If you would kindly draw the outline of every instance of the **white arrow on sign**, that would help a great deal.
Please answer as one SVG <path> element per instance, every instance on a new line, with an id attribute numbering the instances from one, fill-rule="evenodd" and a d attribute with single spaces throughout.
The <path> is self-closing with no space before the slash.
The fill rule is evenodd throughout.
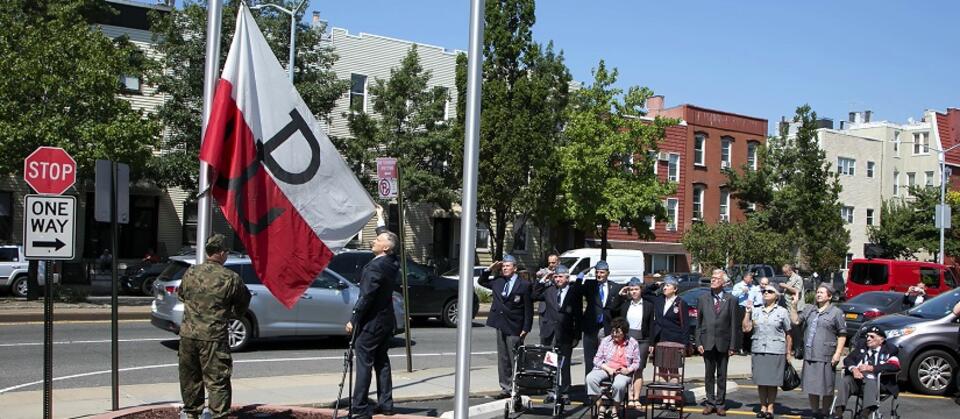
<path id="1" fill-rule="evenodd" d="M 24 255 L 26 259 L 49 260 L 70 260 L 75 258 L 75 218 L 76 198 L 72 196 L 34 195 L 26 195 L 24 202 Z"/>

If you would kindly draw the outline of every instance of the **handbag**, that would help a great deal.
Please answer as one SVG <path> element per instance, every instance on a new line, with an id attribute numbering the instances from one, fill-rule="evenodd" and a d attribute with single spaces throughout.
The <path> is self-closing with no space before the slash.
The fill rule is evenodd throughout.
<path id="1" fill-rule="evenodd" d="M 785 368 L 783 374 L 783 382 L 781 386 L 780 386 L 783 391 L 790 391 L 800 386 L 801 382 L 801 378 L 791 363 L 785 362 Z"/>
<path id="2" fill-rule="evenodd" d="M 799 360 L 803 360 L 804 358 L 804 345 L 801 344 L 793 349 L 793 357 Z"/>

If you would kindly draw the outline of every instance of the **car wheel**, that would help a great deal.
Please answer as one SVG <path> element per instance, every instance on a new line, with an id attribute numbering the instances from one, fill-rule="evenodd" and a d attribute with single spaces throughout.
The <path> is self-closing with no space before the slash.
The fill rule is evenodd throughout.
<path id="1" fill-rule="evenodd" d="M 140 286 L 140 292 L 145 296 L 152 296 L 154 293 L 154 285 L 157 277 L 148 277 L 143 280 Z"/>
<path id="2" fill-rule="evenodd" d="M 452 299 L 445 304 L 442 311 L 440 318 L 446 327 L 457 327 L 458 318 L 458 314 L 459 308 L 456 299 Z"/>
<path id="3" fill-rule="evenodd" d="M 231 352 L 240 352 L 247 348 L 252 338 L 253 330 L 251 326 L 251 323 L 248 317 L 244 317 L 241 319 L 232 319 L 228 325 L 228 342 Z"/>
<path id="4" fill-rule="evenodd" d="M 913 363 L 910 372 L 910 381 L 914 388 L 922 393 L 933 395 L 943 395 L 951 391 L 953 386 L 954 376 L 957 372 L 957 363 L 951 355 L 941 350 L 931 350 L 920 354 Z"/>
<path id="5" fill-rule="evenodd" d="M 26 275 L 21 275 L 14 279 L 14 281 L 11 285 L 11 294 L 16 297 L 26 297 L 28 292 L 28 281 Z"/>

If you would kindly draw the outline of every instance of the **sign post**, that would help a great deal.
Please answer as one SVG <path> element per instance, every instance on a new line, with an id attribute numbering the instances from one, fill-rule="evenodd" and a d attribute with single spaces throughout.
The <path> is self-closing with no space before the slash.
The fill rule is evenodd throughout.
<path id="1" fill-rule="evenodd" d="M 407 274 L 404 239 L 403 202 L 400 175 L 400 169 L 396 158 L 385 157 L 376 159 L 378 179 L 378 191 L 381 199 L 398 199 L 398 223 L 399 229 L 398 233 L 400 244 L 401 278 L 404 301 L 404 311 L 406 315 L 404 320 L 406 359 L 408 372 L 412 372 L 412 359 L 410 329 L 410 322 Z"/>
<path id="2" fill-rule="evenodd" d="M 76 183 L 76 161 L 62 148 L 44 146 L 37 149 L 24 160 L 24 180 L 39 194 L 26 196 L 24 200 L 24 257 L 28 260 L 37 260 L 43 263 L 45 268 L 44 317 L 43 419 L 52 418 L 53 340 L 53 301 L 54 295 L 53 266 L 52 261 L 74 259 L 76 247 L 76 197 L 61 195 Z"/>

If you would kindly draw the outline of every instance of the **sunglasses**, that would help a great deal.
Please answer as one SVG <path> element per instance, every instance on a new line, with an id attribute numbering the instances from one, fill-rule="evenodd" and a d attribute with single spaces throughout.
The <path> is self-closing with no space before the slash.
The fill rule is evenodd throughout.
<path id="1" fill-rule="evenodd" d="M 763 290 L 762 293 L 767 294 L 775 294 L 776 292 L 777 291 L 769 290 Z"/>
<path id="2" fill-rule="evenodd" d="M 869 338 L 875 339 L 879 339 L 880 337 L 879 335 L 871 334 L 867 334 L 866 337 Z"/>

